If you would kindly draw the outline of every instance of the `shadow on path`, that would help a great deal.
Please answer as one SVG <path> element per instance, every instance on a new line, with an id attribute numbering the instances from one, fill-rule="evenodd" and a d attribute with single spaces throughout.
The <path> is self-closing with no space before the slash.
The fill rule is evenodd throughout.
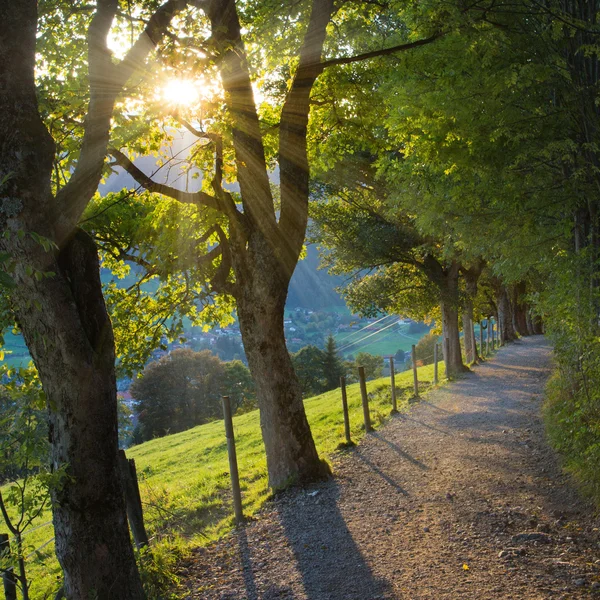
<path id="1" fill-rule="evenodd" d="M 239 547 L 239 551 L 241 562 L 244 582 L 247 594 L 247 600 L 259 600 L 258 592 L 252 566 L 251 554 L 245 529 L 242 526 L 237 536 Z"/>
<path id="2" fill-rule="evenodd" d="M 287 538 L 294 553 L 305 591 L 306 598 L 310 600 L 369 600 L 373 598 L 386 598 L 391 590 L 387 582 L 374 576 L 355 542 L 337 505 L 341 488 L 333 481 L 313 497 L 302 493 L 302 507 L 298 506 L 298 501 L 283 502 L 279 506 L 279 515 Z M 298 517 L 299 511 L 311 514 L 309 519 L 304 518 L 300 524 Z M 306 506 L 314 503 L 314 508 Z"/>
<path id="3" fill-rule="evenodd" d="M 400 448 L 396 443 L 391 441 L 384 436 L 382 432 L 377 431 L 371 433 L 372 437 L 373 437 L 389 446 L 392 450 L 402 458 L 408 461 L 412 464 L 423 470 L 429 470 L 429 467 L 419 460 L 413 457 L 409 454 Z M 397 484 L 395 484 L 398 488 Z"/>

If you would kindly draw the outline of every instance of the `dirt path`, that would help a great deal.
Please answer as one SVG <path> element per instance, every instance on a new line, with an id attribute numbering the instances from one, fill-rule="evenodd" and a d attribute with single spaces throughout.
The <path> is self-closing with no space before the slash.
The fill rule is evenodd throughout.
<path id="1" fill-rule="evenodd" d="M 579 500 L 557 465 L 554 455 L 545 443 L 539 415 L 541 397 L 550 366 L 550 348 L 542 337 L 533 337 L 502 349 L 492 361 L 475 369 L 463 379 L 430 395 L 407 415 L 397 417 L 350 452 L 335 461 L 336 479 L 313 489 L 289 493 L 268 505 L 258 520 L 207 549 L 199 550 L 183 573 L 189 599 L 262 600 L 490 599 L 600 598 L 600 526 L 589 506 Z"/>

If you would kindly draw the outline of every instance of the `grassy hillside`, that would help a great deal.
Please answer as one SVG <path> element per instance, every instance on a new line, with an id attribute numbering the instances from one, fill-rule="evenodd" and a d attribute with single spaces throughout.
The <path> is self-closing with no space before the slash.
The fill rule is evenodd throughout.
<path id="1" fill-rule="evenodd" d="M 126 453 L 136 461 L 147 527 L 154 544 L 158 542 L 190 546 L 203 545 L 227 532 L 233 525 L 233 511 L 229 485 L 228 464 L 223 422 L 216 421 L 184 432 L 153 440 L 132 448 Z M 234 417 L 234 424 L 245 515 L 251 515 L 257 512 L 269 494 L 263 445 L 260 432 L 258 410 Z M 305 400 L 306 411 L 319 452 L 323 457 L 330 457 L 344 440 L 340 389 Z M 28 571 L 33 581 L 32 598 L 43 598 L 46 591 L 54 586 L 59 572 L 53 553 L 53 544 L 43 547 L 41 562 L 31 556 Z M 391 405 L 389 379 L 383 378 L 368 383 L 372 421 L 376 428 L 390 415 Z M 363 436 L 361 403 L 359 385 L 347 386 L 352 436 L 356 442 Z M 412 393 L 412 371 L 397 375 L 396 381 L 399 409 L 406 410 Z M 31 550 L 40 546 L 52 536 L 51 525 L 32 532 L 27 538 Z M 422 392 L 432 386 L 433 366 L 419 368 Z M 38 525 L 47 522 L 51 517 L 46 513 L 39 518 Z M 443 364 L 440 364 L 440 378 L 443 378 Z"/>

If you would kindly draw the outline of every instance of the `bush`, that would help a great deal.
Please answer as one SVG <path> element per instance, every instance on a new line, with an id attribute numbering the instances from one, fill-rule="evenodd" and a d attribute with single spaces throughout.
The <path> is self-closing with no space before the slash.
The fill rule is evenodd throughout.
<path id="1" fill-rule="evenodd" d="M 594 499 L 600 507 L 600 405 L 597 401 L 589 402 L 582 390 L 574 389 L 566 374 L 557 370 L 547 385 L 544 409 L 544 419 L 548 436 L 553 446 L 563 455 L 565 468 L 579 481 L 582 491 Z"/>
<path id="2" fill-rule="evenodd" d="M 252 405 L 254 396 L 254 387 L 247 367 L 240 361 L 223 362 L 208 350 L 197 352 L 187 349 L 179 349 L 147 366 L 140 377 L 133 382 L 131 390 L 139 416 L 139 422 L 132 439 L 136 443 L 182 431 L 222 416 L 222 396 L 229 395 L 235 408 Z"/>
<path id="3" fill-rule="evenodd" d="M 355 363 L 355 367 L 363 366 L 365 370 L 365 376 L 366 380 L 370 380 L 378 378 L 382 376 L 384 365 L 384 361 L 382 357 L 365 352 L 359 352 L 356 356 Z"/>
<path id="4" fill-rule="evenodd" d="M 416 345 L 415 352 L 416 354 L 417 366 L 421 366 L 431 364 L 433 363 L 434 346 L 438 341 L 438 336 L 429 332 L 428 334 L 422 337 Z"/>

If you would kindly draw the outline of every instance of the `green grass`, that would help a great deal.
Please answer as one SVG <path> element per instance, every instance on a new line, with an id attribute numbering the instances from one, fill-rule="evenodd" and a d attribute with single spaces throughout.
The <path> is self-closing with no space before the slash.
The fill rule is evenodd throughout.
<path id="1" fill-rule="evenodd" d="M 146 442 L 127 451 L 128 458 L 135 458 L 147 527 L 154 544 L 161 539 L 175 539 L 180 546 L 182 539 L 188 546 L 203 545 L 225 534 L 234 526 L 227 453 L 223 422 L 216 421 L 183 432 Z M 264 448 L 260 432 L 258 410 L 234 417 L 234 425 L 245 516 L 251 516 L 257 513 L 269 495 Z M 304 400 L 308 419 L 320 455 L 329 459 L 344 439 L 340 389 Z M 27 571 L 33 580 L 32 598 L 43 598 L 45 591 L 53 585 L 59 573 L 51 544 L 44 549 L 45 564 L 31 561 Z M 367 383 L 372 423 L 377 428 L 390 415 L 391 403 L 389 378 L 382 378 Z M 352 438 L 357 441 L 364 436 L 360 391 L 357 383 L 347 388 Z M 396 382 L 399 411 L 407 410 L 412 392 L 412 370 L 397 375 Z M 32 533 L 26 540 L 35 548 L 52 536 L 51 527 L 46 527 Z M 420 389 L 423 393 L 432 386 L 433 370 L 432 365 L 419 368 Z M 37 522 L 42 523 L 50 519 L 46 513 Z M 440 362 L 440 379 L 445 374 Z"/>
<path id="2" fill-rule="evenodd" d="M 351 355 L 355 356 L 359 352 L 367 352 L 371 354 L 383 356 L 395 355 L 399 349 L 409 353 L 412 345 L 417 343 L 421 337 L 427 335 L 427 331 L 414 334 L 408 334 L 409 325 L 402 325 L 399 329 L 395 328 L 384 329 L 379 332 L 374 332 L 369 330 L 347 331 L 336 334 L 334 338 L 339 351 L 345 356 Z M 357 346 L 348 346 L 352 341 L 358 341 Z"/>

